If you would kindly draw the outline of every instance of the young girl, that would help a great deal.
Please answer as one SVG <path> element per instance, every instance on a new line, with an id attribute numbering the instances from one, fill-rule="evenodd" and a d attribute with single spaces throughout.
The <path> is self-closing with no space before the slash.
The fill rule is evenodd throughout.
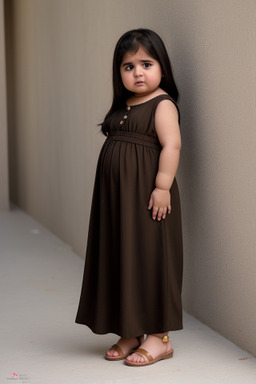
<path id="1" fill-rule="evenodd" d="M 181 145 L 181 140 L 179 126 L 180 116 L 177 104 L 178 92 L 174 80 L 169 59 L 163 42 L 155 32 L 147 29 L 137 29 L 125 33 L 119 40 L 115 49 L 113 63 L 113 85 L 114 91 L 112 105 L 102 124 L 102 131 L 107 137 L 100 153 L 97 167 L 91 211 L 84 273 L 80 301 L 75 322 L 89 326 L 94 333 L 99 334 L 113 333 L 122 337 L 104 354 L 107 360 L 125 360 L 126 364 L 133 366 L 148 365 L 173 356 L 173 348 L 168 336 L 169 331 L 182 329 L 182 305 L 181 298 L 183 259 L 181 212 L 179 192 L 175 175 L 178 167 Z M 148 335 L 144 341 L 144 334 Z"/>

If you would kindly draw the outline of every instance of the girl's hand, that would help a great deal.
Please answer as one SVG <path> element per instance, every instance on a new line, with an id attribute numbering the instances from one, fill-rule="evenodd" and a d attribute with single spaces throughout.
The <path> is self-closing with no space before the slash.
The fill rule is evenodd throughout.
<path id="1" fill-rule="evenodd" d="M 167 211 L 169 215 L 171 212 L 171 195 L 169 190 L 164 190 L 157 188 L 155 188 L 151 194 L 148 207 L 149 211 L 152 207 L 152 217 L 154 221 L 157 217 L 158 222 L 159 221 L 166 218 L 167 213 Z"/>

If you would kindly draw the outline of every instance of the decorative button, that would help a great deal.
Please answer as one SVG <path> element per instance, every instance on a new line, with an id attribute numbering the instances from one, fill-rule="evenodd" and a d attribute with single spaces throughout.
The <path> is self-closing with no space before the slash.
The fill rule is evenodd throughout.
<path id="1" fill-rule="evenodd" d="M 120 125 L 122 125 L 124 122 L 125 121 L 120 121 Z"/>
<path id="2" fill-rule="evenodd" d="M 132 108 L 129 106 L 128 105 L 126 109 L 129 110 Z"/>
<path id="3" fill-rule="evenodd" d="M 124 115 L 123 118 L 126 119 L 127 119 L 127 115 Z"/>

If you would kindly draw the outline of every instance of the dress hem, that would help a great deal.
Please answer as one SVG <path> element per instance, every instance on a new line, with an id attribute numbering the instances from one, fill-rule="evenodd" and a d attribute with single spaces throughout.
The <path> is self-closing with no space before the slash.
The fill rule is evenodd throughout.
<path id="1" fill-rule="evenodd" d="M 103 330 L 99 330 L 87 324 L 76 321 L 75 322 L 76 324 L 80 324 L 88 327 L 94 333 L 100 335 L 110 334 L 109 333 L 115 334 L 121 337 L 127 337 L 125 338 L 133 337 L 137 337 L 142 335 L 143 334 L 149 334 L 162 333 L 176 331 L 183 330 L 183 324 L 179 326 L 175 327 L 171 327 L 168 329 L 163 329 L 158 328 L 150 329 L 146 329 L 133 333 L 118 332 L 114 329 Z"/>

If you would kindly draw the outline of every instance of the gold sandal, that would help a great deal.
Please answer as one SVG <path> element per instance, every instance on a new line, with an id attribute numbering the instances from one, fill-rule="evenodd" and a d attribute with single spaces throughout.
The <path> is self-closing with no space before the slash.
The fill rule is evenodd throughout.
<path id="1" fill-rule="evenodd" d="M 123 352 L 121 348 L 118 344 L 114 344 L 109 350 L 114 350 L 118 352 L 118 356 L 108 356 L 106 353 L 104 358 L 110 361 L 117 361 L 125 359 L 132 353 L 134 353 L 138 347 L 135 347 L 131 349 L 125 354 Z M 139 343 L 139 347 L 141 345 L 140 338 L 141 337 L 136 337 Z"/>
<path id="2" fill-rule="evenodd" d="M 142 348 L 138 348 L 135 352 L 136 353 L 143 357 L 146 357 L 148 361 L 140 362 L 134 362 L 126 360 L 125 361 L 126 364 L 130 366 L 145 366 L 153 364 L 161 360 L 172 358 L 173 356 L 174 351 L 173 348 L 168 352 L 162 354 L 158 356 L 154 359 L 153 358 L 149 352 Z M 161 338 L 164 343 L 168 342 L 169 338 L 167 335 L 162 338 Z M 160 336 L 155 336 L 158 337 Z"/>

